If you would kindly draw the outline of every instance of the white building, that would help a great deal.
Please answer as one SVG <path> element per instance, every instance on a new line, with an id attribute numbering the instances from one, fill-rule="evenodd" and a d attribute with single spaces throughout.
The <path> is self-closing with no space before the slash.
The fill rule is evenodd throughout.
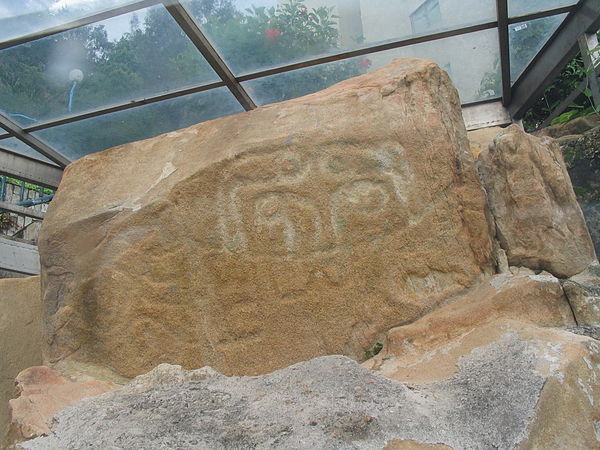
<path id="1" fill-rule="evenodd" d="M 334 7 L 334 12 L 337 16 L 341 48 L 352 49 L 364 44 L 372 44 L 409 37 L 496 20 L 495 0 L 306 0 L 307 7 L 314 8 L 321 6 Z M 379 55 L 369 55 L 374 67 L 384 65 L 394 57 L 422 57 L 434 60 L 449 73 L 460 93 L 462 102 L 466 103 L 482 99 L 480 91 L 481 82 L 485 75 L 498 70 L 498 59 L 499 51 L 497 30 L 493 29 L 476 33 L 444 39 L 389 51 Z"/>

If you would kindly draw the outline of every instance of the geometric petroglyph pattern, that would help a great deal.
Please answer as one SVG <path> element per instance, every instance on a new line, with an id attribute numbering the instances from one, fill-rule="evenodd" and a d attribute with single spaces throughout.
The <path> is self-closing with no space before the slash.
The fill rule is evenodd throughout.
<path id="1" fill-rule="evenodd" d="M 407 211 L 405 194 L 410 174 L 403 157 L 403 149 L 398 147 L 367 150 L 350 146 L 342 150 L 337 147 L 307 150 L 282 150 L 245 156 L 228 166 L 219 190 L 221 212 L 219 223 L 221 250 L 226 252 L 277 255 L 290 257 L 318 253 L 334 253 L 362 242 L 372 244 L 406 222 Z"/>

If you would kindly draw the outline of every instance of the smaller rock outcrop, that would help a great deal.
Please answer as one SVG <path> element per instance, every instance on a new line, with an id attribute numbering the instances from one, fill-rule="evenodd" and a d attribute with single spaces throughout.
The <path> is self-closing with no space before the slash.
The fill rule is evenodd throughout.
<path id="1" fill-rule="evenodd" d="M 578 325 L 582 326 L 595 327 L 600 329 L 600 265 L 596 264 L 589 266 L 586 270 L 581 273 L 574 276 L 563 282 L 563 288 L 569 300 Z"/>
<path id="2" fill-rule="evenodd" d="M 466 295 L 428 314 L 411 324 L 394 328 L 388 332 L 382 352 L 375 358 L 365 364 L 379 373 L 400 381 L 408 381 L 417 379 L 421 382 L 431 382 L 450 377 L 456 369 L 457 360 L 465 351 L 465 346 L 477 347 L 481 342 L 472 340 L 473 330 L 483 327 L 489 327 L 489 324 L 506 320 L 517 320 L 544 326 L 564 327 L 575 325 L 574 318 L 558 278 L 546 275 L 534 275 L 516 276 L 509 274 L 495 276 Z M 489 335 L 483 335 L 487 343 L 492 335 L 499 336 L 502 332 L 499 327 Z M 454 342 L 461 342 L 461 349 L 453 352 Z M 401 364 L 394 355 L 401 355 Z M 445 347 L 447 351 L 439 351 Z"/>
<path id="3" fill-rule="evenodd" d="M 553 125 L 542 129 L 534 133 L 537 136 L 541 137 L 546 136 L 558 139 L 580 135 L 600 126 L 600 115 L 590 115 L 588 116 L 580 117 L 565 123 Z"/>
<path id="4" fill-rule="evenodd" d="M 11 414 L 11 422 L 7 442 L 14 443 L 51 433 L 49 427 L 53 417 L 58 411 L 85 398 L 99 395 L 116 389 L 118 386 L 112 383 L 92 379 L 84 380 L 70 380 L 54 370 L 45 366 L 34 366 L 23 371 L 17 376 L 16 382 L 20 397 L 10 400 Z"/>
<path id="5" fill-rule="evenodd" d="M 510 266 L 523 266 L 536 270 L 545 270 L 561 278 L 572 276 L 582 271 L 596 259 L 594 248 L 582 213 L 573 190 L 559 146 L 553 139 L 536 137 L 525 133 L 518 125 L 512 125 L 496 136 L 490 146 L 482 152 L 478 159 L 478 169 L 487 192 L 489 205 L 495 220 L 498 241 L 507 254 Z"/>

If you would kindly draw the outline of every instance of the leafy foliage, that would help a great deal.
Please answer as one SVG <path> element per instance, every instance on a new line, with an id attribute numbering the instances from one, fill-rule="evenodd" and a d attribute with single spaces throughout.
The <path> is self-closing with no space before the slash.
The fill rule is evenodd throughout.
<path id="1" fill-rule="evenodd" d="M 383 348 L 383 344 L 380 343 L 376 343 L 373 347 L 372 349 L 366 350 L 365 351 L 365 358 L 370 358 L 379 354 Z"/>
<path id="2" fill-rule="evenodd" d="M 543 96 L 527 111 L 523 120 L 527 130 L 534 130 L 539 127 L 542 123 L 556 108 L 561 103 L 566 99 L 588 74 L 585 67 L 580 53 L 575 58 L 568 63 L 561 73 L 545 91 Z M 593 114 L 598 112 L 593 103 L 591 90 L 587 87 L 571 104 L 566 111 L 552 121 L 552 124 L 565 123 L 576 118 Z M 591 52 L 596 52 L 600 49 L 596 48 L 591 50 Z"/>
<path id="3" fill-rule="evenodd" d="M 40 186 L 27 182 L 10 177 L 5 177 L 5 182 L 13 184 L 19 186 L 23 186 L 27 189 L 31 190 L 40 191 Z M 54 191 L 48 188 L 44 188 L 44 194 L 50 194 L 54 193 Z"/>
<path id="4" fill-rule="evenodd" d="M 580 55 L 571 60 L 556 79 L 546 90 L 543 96 L 528 110 L 523 119 L 526 129 L 531 130 L 538 128 L 541 124 L 555 109 L 564 99 L 568 97 L 581 81 L 585 78 L 586 74 L 582 58 Z M 565 122 L 573 119 L 579 116 L 581 109 L 589 106 L 588 99 L 585 94 L 581 94 L 574 102 L 575 107 L 567 111 L 558 121 Z M 571 110 L 575 110 L 575 113 L 570 113 Z"/>

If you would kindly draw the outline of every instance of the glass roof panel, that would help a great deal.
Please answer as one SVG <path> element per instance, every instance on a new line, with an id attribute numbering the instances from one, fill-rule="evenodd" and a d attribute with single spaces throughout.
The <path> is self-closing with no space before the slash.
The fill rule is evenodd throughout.
<path id="1" fill-rule="evenodd" d="M 258 105 L 262 105 L 281 101 L 315 92 L 342 80 L 379 68 L 400 57 L 418 57 L 432 59 L 448 72 L 459 92 L 462 103 L 467 103 L 501 97 L 501 83 L 500 79 L 498 33 L 496 28 L 488 30 L 452 37 L 355 58 L 275 75 L 242 83 Z M 464 63 L 464 54 L 469 54 L 469 64 Z"/>
<path id="2" fill-rule="evenodd" d="M 547 11 L 561 7 L 575 5 L 579 0 L 508 0 L 508 7 L 509 17 L 515 17 L 527 14 L 545 11 Z"/>
<path id="3" fill-rule="evenodd" d="M 59 25 L 115 8 L 134 3 L 139 0 L 0 0 L 0 42 L 29 35 Z"/>
<path id="4" fill-rule="evenodd" d="M 158 6 L 125 15 L 18 46 L 0 52 L 0 110 L 23 126 L 29 126 L 39 121 L 52 120 L 66 115 L 78 113 L 197 84 L 218 81 L 218 77 L 163 6 Z M 108 35 L 108 30 L 112 30 L 112 38 Z"/>
<path id="5" fill-rule="evenodd" d="M 8 149 L 16 153 L 34 158 L 51 164 L 56 165 L 56 164 L 35 150 L 16 138 L 12 138 L 4 139 L 0 140 L 0 148 Z"/>
<path id="6" fill-rule="evenodd" d="M 533 59 L 554 33 L 567 16 L 567 14 L 563 14 L 534 20 L 530 21 L 517 23 L 509 25 L 509 42 L 510 52 L 511 82 L 514 83 Z"/>
<path id="7" fill-rule="evenodd" d="M 243 74 L 312 58 L 321 55 L 359 48 L 391 40 L 397 40 L 496 20 L 495 0 L 448 1 L 444 0 L 406 0 L 400 1 L 378 0 L 256 0 L 233 0 L 234 7 L 206 9 L 199 0 L 183 0 L 185 5 L 235 74 Z"/>
<path id="8" fill-rule="evenodd" d="M 77 159 L 87 154 L 125 143 L 144 139 L 189 126 L 196 123 L 244 111 L 226 87 L 212 90 L 181 97 L 119 112 L 67 124 L 39 131 L 33 134 L 51 145 L 71 159 Z"/>

